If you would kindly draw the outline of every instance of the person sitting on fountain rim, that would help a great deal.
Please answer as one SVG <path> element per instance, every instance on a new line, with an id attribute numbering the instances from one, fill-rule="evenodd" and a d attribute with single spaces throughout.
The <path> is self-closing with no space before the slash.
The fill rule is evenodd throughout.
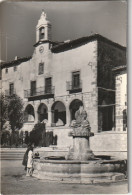
<path id="1" fill-rule="evenodd" d="M 80 104 L 79 110 L 77 110 L 75 114 L 75 118 L 76 120 L 74 124 L 74 128 L 82 127 L 82 129 L 88 129 L 90 131 L 91 128 L 90 127 L 89 121 L 87 119 L 87 113 L 84 109 L 83 104 Z"/>

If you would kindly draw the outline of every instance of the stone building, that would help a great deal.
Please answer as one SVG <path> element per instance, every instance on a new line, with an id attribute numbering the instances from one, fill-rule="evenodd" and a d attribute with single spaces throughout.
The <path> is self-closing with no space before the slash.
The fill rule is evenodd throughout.
<path id="1" fill-rule="evenodd" d="M 52 131 L 58 137 L 57 144 L 66 146 L 70 145 L 72 140 L 68 137 L 68 133 L 70 130 L 70 124 L 75 118 L 75 112 L 79 107 L 79 103 L 82 102 L 88 114 L 88 119 L 89 119 L 92 131 L 96 134 L 108 132 L 114 132 L 117 130 L 115 124 L 115 77 L 112 69 L 119 66 L 126 64 L 126 48 L 98 34 L 96 34 L 70 41 L 58 42 L 52 41 L 51 34 L 51 24 L 47 19 L 46 15 L 43 11 L 36 27 L 36 42 L 34 45 L 34 52 L 31 57 L 19 58 L 16 57 L 14 61 L 8 62 L 2 65 L 2 90 L 8 95 L 15 93 L 23 99 L 25 104 L 25 121 L 23 130 L 27 131 L 31 131 L 35 123 L 44 121 L 46 124 L 46 131 Z"/>
<path id="2" fill-rule="evenodd" d="M 116 90 L 116 113 L 115 117 L 116 121 L 116 130 L 119 131 L 127 131 L 127 78 L 126 65 L 122 65 L 122 66 L 115 67 L 113 70 L 115 74 Z"/>

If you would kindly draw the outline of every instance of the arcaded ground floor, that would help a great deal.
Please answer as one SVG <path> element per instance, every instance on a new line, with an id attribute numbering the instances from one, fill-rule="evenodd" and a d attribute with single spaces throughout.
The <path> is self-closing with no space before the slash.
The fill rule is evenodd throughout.
<path id="1" fill-rule="evenodd" d="M 106 131 L 104 132 L 94 133 L 94 136 L 90 138 L 90 147 L 96 155 L 109 155 L 117 157 L 123 159 L 127 159 L 127 139 L 128 141 L 127 131 Z M 56 141 L 57 145 L 52 146 L 55 147 L 62 148 L 66 148 L 68 149 L 73 146 L 73 138 L 67 134 L 73 129 L 69 127 L 64 127 L 60 126 L 62 127 L 48 127 L 46 130 L 47 132 L 52 130 L 54 138 L 56 135 L 57 139 Z M 28 129 L 28 124 L 27 127 Z M 92 129 L 91 131 L 93 132 Z"/>
<path id="2" fill-rule="evenodd" d="M 51 184 L 51 182 L 39 180 L 35 178 L 26 177 L 25 174 L 24 168 L 21 164 L 20 160 L 15 161 L 7 160 L 2 160 L 1 163 L 1 173 L 2 177 L 1 182 L 1 194 L 5 194 L 3 195 L 10 194 L 124 194 L 128 193 L 128 185 L 127 181 L 115 183 L 90 185 L 76 184 L 65 184 L 53 182 Z"/>

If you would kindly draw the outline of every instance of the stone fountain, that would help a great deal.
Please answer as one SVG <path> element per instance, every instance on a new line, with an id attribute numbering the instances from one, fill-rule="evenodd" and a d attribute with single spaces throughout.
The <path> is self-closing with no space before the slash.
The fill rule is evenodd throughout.
<path id="1" fill-rule="evenodd" d="M 124 180 L 125 178 L 126 166 L 126 162 L 123 160 L 114 159 L 110 159 L 103 157 L 104 158 L 99 158 L 95 156 L 90 148 L 89 138 L 95 134 L 91 132 L 91 130 L 90 125 L 88 120 L 87 119 L 87 114 L 82 105 L 81 105 L 79 109 L 75 114 L 76 119 L 73 124 L 73 130 L 68 135 L 73 137 L 73 146 L 65 157 L 49 157 L 42 159 L 36 159 L 34 163 L 34 172 L 33 176 L 38 178 L 41 179 L 47 180 L 58 181 L 65 183 L 93 183 L 110 182 L 120 180 Z"/>

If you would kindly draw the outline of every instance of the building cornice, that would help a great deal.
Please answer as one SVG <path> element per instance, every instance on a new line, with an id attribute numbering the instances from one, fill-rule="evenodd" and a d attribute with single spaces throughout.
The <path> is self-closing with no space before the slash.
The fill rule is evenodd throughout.
<path id="1" fill-rule="evenodd" d="M 122 46 L 121 45 L 106 38 L 101 35 L 97 34 L 93 34 L 93 35 L 85 37 L 80 38 L 75 40 L 70 41 L 61 43 L 58 45 L 53 46 L 52 48 L 52 52 L 55 53 L 64 52 L 64 51 L 72 49 L 88 43 L 89 42 L 95 41 L 95 40 L 104 42 L 108 44 L 112 45 L 122 50 L 126 50 L 126 47 Z"/>
<path id="2" fill-rule="evenodd" d="M 119 71 L 126 70 L 127 68 L 127 66 L 125 65 L 122 65 L 118 66 L 112 69 L 112 71 L 116 72 Z"/>
<path id="3" fill-rule="evenodd" d="M 31 59 L 31 56 L 28 57 L 18 58 L 19 59 L 7 62 L 1 64 L 1 69 L 10 67 L 19 65 L 20 63 L 25 62 Z"/>
<path id="4" fill-rule="evenodd" d="M 62 44 L 64 42 L 56 42 L 48 40 L 41 40 L 43 41 L 39 41 L 32 46 L 36 47 L 37 47 L 37 46 L 45 43 L 49 43 L 55 46 L 56 45 Z"/>
<path id="5" fill-rule="evenodd" d="M 52 53 L 58 53 L 66 51 L 80 46 L 88 43 L 94 41 L 101 41 L 106 43 L 110 45 L 112 45 L 122 50 L 126 51 L 126 47 L 122 46 L 121 45 L 110 40 L 106 38 L 101 35 L 97 34 L 95 34 L 90 36 L 84 37 L 70 41 L 62 42 L 56 42 L 48 40 L 39 41 L 33 45 L 35 46 L 33 47 L 37 47 L 37 46 L 45 43 L 49 43 L 53 45 L 52 46 L 51 49 Z M 16 60 L 11 61 L 4 63 L 1 64 L 1 68 L 5 68 L 13 66 L 18 65 L 22 62 L 25 62 L 31 59 L 31 55 L 30 57 L 19 58 Z"/>
<path id="6" fill-rule="evenodd" d="M 121 65 L 119 66 L 118 66 L 112 69 L 112 70 L 115 76 L 116 75 L 127 74 L 127 66 L 125 65 Z"/>

